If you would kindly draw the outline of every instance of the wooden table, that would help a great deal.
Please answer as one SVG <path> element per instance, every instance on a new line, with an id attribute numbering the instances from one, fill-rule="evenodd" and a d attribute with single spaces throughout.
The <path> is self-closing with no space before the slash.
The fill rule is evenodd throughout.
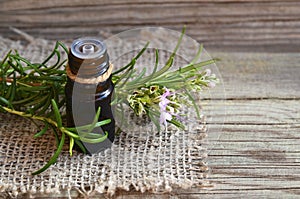
<path id="1" fill-rule="evenodd" d="M 208 51 L 215 57 L 221 58 L 218 66 L 223 79 L 226 97 L 216 93 L 202 101 L 207 112 L 212 119 L 208 124 L 211 130 L 223 127 L 220 138 L 212 147 L 208 157 L 208 164 L 211 168 L 210 181 L 213 186 L 208 189 L 195 188 L 188 190 L 174 190 L 171 194 L 154 195 L 149 193 L 143 194 L 133 191 L 127 192 L 121 191 L 116 194 L 115 198 L 240 198 L 244 197 L 251 198 L 300 198 L 300 56 L 299 52 L 300 40 L 300 1 L 288 1 L 244 0 L 238 1 L 216 0 L 211 2 L 205 1 L 191 1 L 187 3 L 179 0 L 168 2 L 152 1 L 151 3 L 142 1 L 104 1 L 100 3 L 93 1 L 41 1 L 34 3 L 29 0 L 25 1 L 16 0 L 14 1 L 0 1 L 0 32 L 2 36 L 18 39 L 20 37 L 7 27 L 13 26 L 29 33 L 33 36 L 51 39 L 71 39 L 84 35 L 105 35 L 134 27 L 151 26 L 163 26 L 179 30 L 184 24 L 188 24 L 187 34 L 205 43 Z M 216 107 L 226 107 L 226 113 Z"/>
<path id="2" fill-rule="evenodd" d="M 300 191 L 299 145 L 300 121 L 300 66 L 298 62 L 300 55 L 291 53 L 227 53 L 218 55 L 224 60 L 218 65 L 223 77 L 227 98 L 220 103 L 225 103 L 227 111 L 222 133 L 220 139 L 209 155 L 209 163 L 212 169 L 211 180 L 216 185 L 211 190 L 203 191 L 195 195 L 202 198 L 214 197 L 219 198 L 237 198 L 244 197 L 259 198 L 263 197 L 276 198 L 299 197 Z M 213 127 L 220 125 L 223 116 L 217 110 L 212 112 L 214 123 L 209 125 Z M 214 105 L 221 101 L 217 98 L 213 98 L 210 104 Z"/>

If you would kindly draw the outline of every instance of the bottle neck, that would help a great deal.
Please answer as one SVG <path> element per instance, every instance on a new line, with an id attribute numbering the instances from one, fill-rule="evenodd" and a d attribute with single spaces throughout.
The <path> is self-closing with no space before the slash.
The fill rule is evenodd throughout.
<path id="1" fill-rule="evenodd" d="M 98 58 L 90 59 L 83 59 L 76 57 L 71 51 L 68 56 L 69 63 L 69 67 L 72 73 L 77 76 L 81 78 L 96 78 L 106 73 L 109 68 L 109 58 L 106 52 L 102 57 Z"/>
<path id="2" fill-rule="evenodd" d="M 68 81 L 72 89 L 76 82 L 76 89 L 78 89 L 75 94 L 87 96 L 87 98 L 96 100 L 104 98 L 110 95 L 113 91 L 113 85 L 111 80 L 111 76 L 112 66 L 109 62 L 109 57 L 104 43 L 103 43 L 98 40 L 90 38 L 83 38 L 74 41 L 70 49 L 68 57 L 69 60 L 67 68 Z"/>

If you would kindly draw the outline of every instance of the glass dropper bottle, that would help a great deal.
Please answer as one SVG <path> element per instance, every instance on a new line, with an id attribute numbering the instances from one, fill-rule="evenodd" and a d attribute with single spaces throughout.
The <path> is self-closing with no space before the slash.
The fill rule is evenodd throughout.
<path id="1" fill-rule="evenodd" d="M 67 126 L 72 127 L 86 125 L 92 123 L 98 108 L 101 107 L 99 121 L 106 119 L 111 119 L 110 123 L 94 129 L 92 133 L 99 133 L 104 135 L 105 130 L 108 134 L 108 139 L 102 142 L 92 144 L 90 143 L 81 142 L 89 154 L 99 152 L 110 147 L 114 139 L 115 123 L 111 107 L 111 100 L 114 88 L 111 78 L 112 65 L 109 62 L 109 58 L 105 44 L 99 40 L 94 38 L 81 38 L 76 40 L 72 43 L 68 57 L 67 74 L 68 76 L 65 88 L 66 98 Z"/>

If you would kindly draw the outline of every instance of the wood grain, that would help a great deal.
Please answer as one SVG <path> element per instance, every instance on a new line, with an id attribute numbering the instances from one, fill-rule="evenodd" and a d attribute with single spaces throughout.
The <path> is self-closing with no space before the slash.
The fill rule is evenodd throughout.
<path id="1" fill-rule="evenodd" d="M 287 100 L 300 99 L 300 66 L 299 62 L 300 58 L 300 53 L 247 53 L 221 53 L 210 51 L 211 56 L 221 59 L 221 61 L 217 63 L 218 72 L 223 80 L 223 84 L 212 90 L 208 93 L 204 93 L 203 98 L 207 98 L 220 99 L 224 98 L 229 99 L 285 99 Z"/>
<path id="2" fill-rule="evenodd" d="M 11 26 L 18 28 L 33 36 L 57 40 L 73 39 L 82 36 L 91 36 L 100 35 L 104 37 L 131 28 L 149 26 L 162 26 L 178 30 L 187 23 L 187 34 L 204 43 L 207 49 L 213 57 L 218 57 L 222 60 L 217 64 L 224 83 L 219 85 L 208 93 L 203 94 L 202 103 L 208 122 L 210 139 L 208 163 L 211 169 L 210 180 L 212 186 L 205 189 L 195 188 L 188 190 L 175 190 L 171 193 L 162 194 L 140 193 L 133 190 L 129 192 L 119 191 L 113 198 L 145 198 L 149 199 L 164 198 L 180 199 L 217 198 L 300 198 L 300 190 L 300 66 L 299 62 L 300 36 L 300 2 L 295 0 L 282 1 L 278 0 L 194 0 L 184 1 L 180 0 L 168 1 L 123 0 L 111 1 L 105 0 L 101 1 L 91 0 L 86 1 L 56 0 L 48 1 L 20 0 L 0 1 L 0 35 L 16 39 L 21 37 L 7 28 Z M 52 197 L 67 197 L 66 192 Z M 73 197 L 80 197 L 74 192 Z M 99 195 L 94 198 L 104 197 Z"/>
<path id="3" fill-rule="evenodd" d="M 211 133 L 223 127 L 222 133 L 209 153 L 208 160 L 211 167 L 211 182 L 215 185 L 213 189 L 183 195 L 179 197 L 202 198 L 224 197 L 229 198 L 252 197 L 260 197 L 273 198 L 277 196 L 284 198 L 299 197 L 300 191 L 300 153 L 300 141 L 299 137 L 300 123 L 300 103 L 299 94 L 300 82 L 298 81 L 300 72 L 297 55 L 290 53 L 281 54 L 253 53 L 232 53 L 228 54 L 217 54 L 223 58 L 223 62 L 218 65 L 223 77 L 227 99 L 209 97 L 202 102 L 208 118 L 212 118 L 209 124 Z M 223 110 L 224 105 L 227 111 Z"/>
<path id="4" fill-rule="evenodd" d="M 135 0 L 127 1 L 123 0 L 113 1 L 97 1 L 93 0 L 83 1 L 78 1 L 68 0 L 62 1 L 56 0 L 50 1 L 18 0 L 0 1 L 0 35 L 16 39 L 21 37 L 7 29 L 11 26 L 20 29 L 35 37 L 39 37 L 56 40 L 65 39 L 73 39 L 82 36 L 109 35 L 133 28 L 148 26 L 161 26 L 179 30 L 185 25 L 187 25 L 187 34 L 192 37 L 203 43 L 210 49 L 218 49 L 238 51 L 277 51 L 299 52 L 300 42 L 300 2 L 296 0 L 283 1 L 273 0 L 269 1 L 265 0 L 238 0 L 234 1 L 226 0 L 218 0 L 210 1 L 200 0 L 184 1 L 180 0 L 172 1 L 156 1 Z"/>

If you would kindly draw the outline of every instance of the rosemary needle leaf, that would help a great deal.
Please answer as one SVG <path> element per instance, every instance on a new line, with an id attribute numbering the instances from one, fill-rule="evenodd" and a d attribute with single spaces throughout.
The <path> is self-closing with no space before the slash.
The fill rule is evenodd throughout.
<path id="1" fill-rule="evenodd" d="M 16 71 L 21 74 L 25 73 L 24 72 L 22 67 L 19 67 L 14 64 L 10 59 L 8 62 L 10 66 L 15 70 L 13 71 Z M 11 59 L 13 59 L 12 57 Z"/>
<path id="2" fill-rule="evenodd" d="M 98 121 L 99 115 L 100 117 L 101 107 L 99 107 L 95 116 L 91 125 L 90 126 L 87 131 L 88 133 L 92 132 L 92 131 L 95 127 L 95 126 Z"/>
<path id="3" fill-rule="evenodd" d="M 151 111 L 149 111 L 148 116 L 149 114 L 149 119 L 150 117 L 151 121 L 153 121 L 153 123 L 154 123 L 156 127 L 158 132 L 160 131 L 160 126 L 159 122 L 155 117 Z"/>
<path id="4" fill-rule="evenodd" d="M 46 110 L 48 109 L 51 104 L 51 101 L 53 97 L 52 96 L 52 95 L 53 94 L 49 95 L 45 104 L 43 105 L 44 104 L 39 104 L 44 106 L 39 106 L 35 107 L 31 110 L 36 111 L 38 110 L 37 114 L 39 115 L 41 114 L 45 114 Z M 38 109 L 42 108 L 41 109 L 41 110 Z M 52 114 L 51 112 L 50 114 Z"/>
<path id="5" fill-rule="evenodd" d="M 127 71 L 123 73 L 120 77 L 114 84 L 116 85 L 122 80 L 126 78 L 126 79 L 123 83 L 122 85 L 124 85 L 127 81 L 132 73 L 132 71 L 136 62 L 136 59 L 133 59 L 130 64 L 129 66 L 131 66 L 126 70 Z"/>
<path id="6" fill-rule="evenodd" d="M 66 134 L 62 133 L 62 137 L 60 141 L 59 145 L 56 151 L 53 156 L 52 156 L 47 164 L 40 169 L 32 173 L 34 175 L 40 174 L 41 173 L 47 169 L 53 164 L 55 163 L 63 147 L 65 139 L 65 135 Z"/>
<path id="7" fill-rule="evenodd" d="M 57 42 L 55 48 L 49 56 L 43 61 L 41 65 L 44 65 L 56 54 L 57 50 L 57 45 L 58 47 Z"/>
<path id="8" fill-rule="evenodd" d="M 149 46 L 150 42 L 147 42 L 141 51 L 134 57 L 136 60 L 144 53 L 148 46 Z"/>
<path id="9" fill-rule="evenodd" d="M 147 48 L 149 44 L 149 42 L 146 43 L 146 44 L 140 52 L 132 59 L 130 63 L 129 63 L 125 66 L 112 73 L 113 76 L 123 71 L 132 66 L 133 59 L 134 60 L 136 61 L 144 52 Z"/>
<path id="10" fill-rule="evenodd" d="M 209 59 L 211 60 L 204 61 L 194 64 L 190 64 L 187 66 L 180 69 L 180 72 L 183 73 L 187 72 L 194 69 L 198 69 L 204 66 L 206 66 L 214 63 L 218 60 L 216 59 Z"/>
<path id="11" fill-rule="evenodd" d="M 49 126 L 52 128 L 52 129 L 55 136 L 56 144 L 58 148 L 60 142 L 58 134 L 56 127 L 55 127 L 52 125 Z"/>
<path id="12" fill-rule="evenodd" d="M 156 71 L 158 66 L 159 58 L 159 53 L 158 49 L 155 49 L 155 66 L 152 73 L 153 75 Z"/>
<path id="13" fill-rule="evenodd" d="M 145 84 L 146 84 L 146 87 L 147 85 L 148 87 L 147 82 L 152 79 L 157 70 L 159 61 L 159 53 L 158 49 L 155 49 L 155 64 L 152 72 L 151 75 L 150 75 L 147 77 L 142 80 L 144 81 L 140 81 Z"/>
<path id="14" fill-rule="evenodd" d="M 6 55 L 0 64 L 1 67 L 0 70 L 1 68 L 0 72 L 4 72 L 2 70 L 4 69 L 2 68 L 4 64 L 10 56 L 12 51 L 11 49 Z"/>
<path id="15" fill-rule="evenodd" d="M 12 110 L 13 108 L 13 107 L 11 103 L 6 99 L 5 98 L 0 96 L 0 106 L 1 104 L 1 103 L 11 108 Z"/>
<path id="16" fill-rule="evenodd" d="M 92 124 L 84 125 L 85 126 L 73 127 L 69 127 L 65 129 L 72 132 L 81 131 L 88 131 L 88 129 L 93 128 L 91 127 L 95 128 L 108 124 L 111 122 L 111 119 L 108 119 L 104 120 L 97 122 L 93 127 Z"/>
<path id="17" fill-rule="evenodd" d="M 69 146 L 70 144 L 69 149 L 70 156 L 74 155 L 73 154 L 72 152 L 74 144 L 74 138 L 72 137 L 70 137 L 70 142 Z"/>
<path id="18" fill-rule="evenodd" d="M 67 47 L 66 48 L 65 44 L 61 43 L 63 42 L 57 41 L 57 46 L 61 46 L 64 50 L 66 53 L 67 55 L 69 52 L 69 51 Z"/>
<path id="19" fill-rule="evenodd" d="M 85 138 L 92 139 L 96 139 L 103 138 L 103 135 L 102 135 L 98 133 L 89 133 L 83 136 Z M 106 132 L 105 133 L 106 135 Z"/>
<path id="20" fill-rule="evenodd" d="M 24 104 L 24 106 L 31 106 L 36 104 L 40 104 L 43 105 L 43 104 L 47 98 L 48 97 L 46 94 L 45 96 L 37 98 L 37 99 L 32 100 L 28 103 Z"/>
<path id="21" fill-rule="evenodd" d="M 158 77 L 168 71 L 172 65 L 174 60 L 174 57 L 171 56 L 164 67 L 154 74 L 153 77 L 154 79 Z"/>
<path id="22" fill-rule="evenodd" d="M 79 138 L 81 139 L 81 141 L 89 143 L 97 143 L 102 142 L 107 139 L 108 134 L 105 130 L 105 135 L 103 135 L 97 134 L 98 137 L 96 138 L 89 138 L 83 137 Z"/>
<path id="23" fill-rule="evenodd" d="M 174 119 L 170 120 L 169 122 L 173 124 L 182 130 L 185 130 L 185 126 L 181 123 L 178 121 Z"/>
<path id="24" fill-rule="evenodd" d="M 57 105 L 55 101 L 55 100 L 52 99 L 51 101 L 54 113 L 57 123 L 57 127 L 60 128 L 62 127 L 62 119 Z"/>
<path id="25" fill-rule="evenodd" d="M 45 127 L 39 132 L 34 135 L 34 138 L 37 138 L 45 134 L 47 131 L 49 127 L 49 123 L 45 122 L 43 123 L 45 123 Z"/>
<path id="26" fill-rule="evenodd" d="M 79 139 L 80 137 L 77 133 L 76 131 L 75 133 L 70 131 L 63 127 L 59 129 L 62 133 L 63 132 L 70 137 L 74 138 L 75 139 Z"/>

